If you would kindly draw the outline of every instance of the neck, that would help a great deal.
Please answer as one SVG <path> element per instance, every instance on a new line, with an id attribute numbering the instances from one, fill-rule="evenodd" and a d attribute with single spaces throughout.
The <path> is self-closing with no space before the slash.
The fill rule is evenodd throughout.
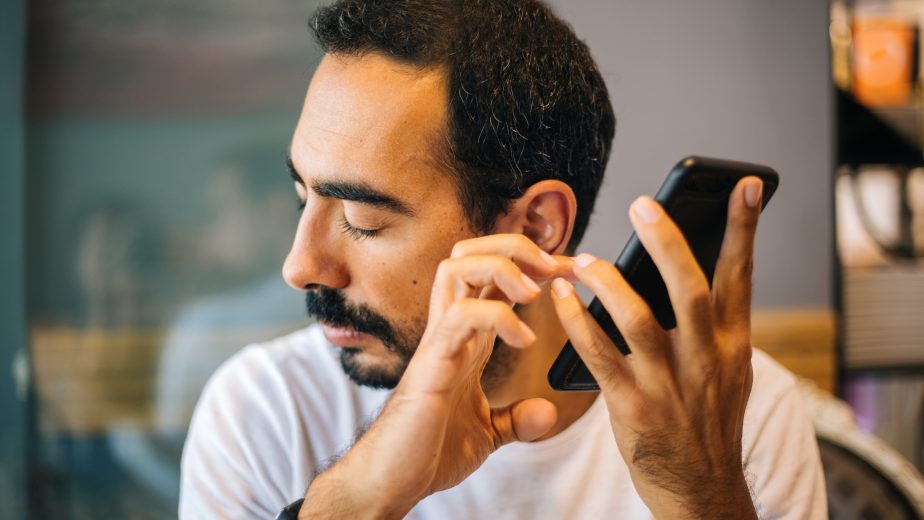
<path id="1" fill-rule="evenodd" d="M 598 392 L 557 392 L 547 384 L 547 372 L 568 338 L 555 312 L 547 285 L 540 297 L 534 304 L 518 306 L 517 311 L 521 319 L 535 332 L 537 339 L 533 345 L 520 353 L 515 367 L 509 377 L 487 395 L 491 407 L 506 406 L 517 401 L 532 398 L 543 398 L 555 405 L 558 411 L 558 420 L 551 430 L 539 440 L 551 437 L 561 432 L 584 414 L 596 399 Z"/>

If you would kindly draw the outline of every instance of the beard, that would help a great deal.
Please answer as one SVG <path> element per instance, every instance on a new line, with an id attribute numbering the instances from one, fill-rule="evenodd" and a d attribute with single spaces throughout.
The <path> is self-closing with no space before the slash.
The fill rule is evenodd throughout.
<path id="1" fill-rule="evenodd" d="M 426 319 L 404 326 L 399 326 L 368 306 L 348 302 L 339 290 L 323 287 L 306 292 L 306 304 L 308 315 L 318 321 L 330 326 L 348 328 L 373 337 L 380 341 L 390 354 L 388 359 L 375 359 L 362 349 L 353 347 L 342 347 L 340 351 L 340 361 L 345 374 L 358 385 L 381 389 L 393 389 L 400 380 L 420 342 L 426 327 Z M 481 378 L 482 387 L 487 393 L 508 378 L 516 363 L 519 351 L 501 342 L 498 337 L 495 341 L 492 353 Z"/>

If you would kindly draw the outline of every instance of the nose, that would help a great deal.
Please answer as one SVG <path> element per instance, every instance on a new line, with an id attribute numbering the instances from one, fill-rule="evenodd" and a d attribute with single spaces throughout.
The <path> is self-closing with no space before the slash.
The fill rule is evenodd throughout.
<path id="1" fill-rule="evenodd" d="M 331 226 L 325 225 L 325 220 L 313 214 L 306 208 L 301 217 L 290 251 L 285 260 L 282 270 L 283 277 L 290 287 L 300 290 L 309 290 L 318 286 L 324 286 L 332 288 L 345 288 L 349 283 L 349 273 L 338 254 L 338 249 L 329 230 Z"/>

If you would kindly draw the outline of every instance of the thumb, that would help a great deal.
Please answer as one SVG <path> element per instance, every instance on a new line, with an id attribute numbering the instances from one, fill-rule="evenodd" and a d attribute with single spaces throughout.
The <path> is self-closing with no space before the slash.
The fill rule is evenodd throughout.
<path id="1" fill-rule="evenodd" d="M 557 420 L 557 409 L 550 401 L 540 398 L 534 398 L 516 402 L 508 406 L 491 410 L 491 420 L 495 435 L 495 448 L 514 441 L 533 441 L 545 434 L 553 427 Z"/>

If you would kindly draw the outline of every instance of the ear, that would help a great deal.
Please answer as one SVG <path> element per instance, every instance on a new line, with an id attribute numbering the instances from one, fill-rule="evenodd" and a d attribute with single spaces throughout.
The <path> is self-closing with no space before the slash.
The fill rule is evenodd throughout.
<path id="1" fill-rule="evenodd" d="M 495 223 L 494 233 L 517 233 L 525 235 L 545 251 L 551 254 L 564 254 L 572 234 L 577 209 L 577 205 L 573 190 L 566 183 L 556 180 L 543 180 L 526 189 L 524 195 L 511 203 L 506 214 L 502 214 Z"/>

